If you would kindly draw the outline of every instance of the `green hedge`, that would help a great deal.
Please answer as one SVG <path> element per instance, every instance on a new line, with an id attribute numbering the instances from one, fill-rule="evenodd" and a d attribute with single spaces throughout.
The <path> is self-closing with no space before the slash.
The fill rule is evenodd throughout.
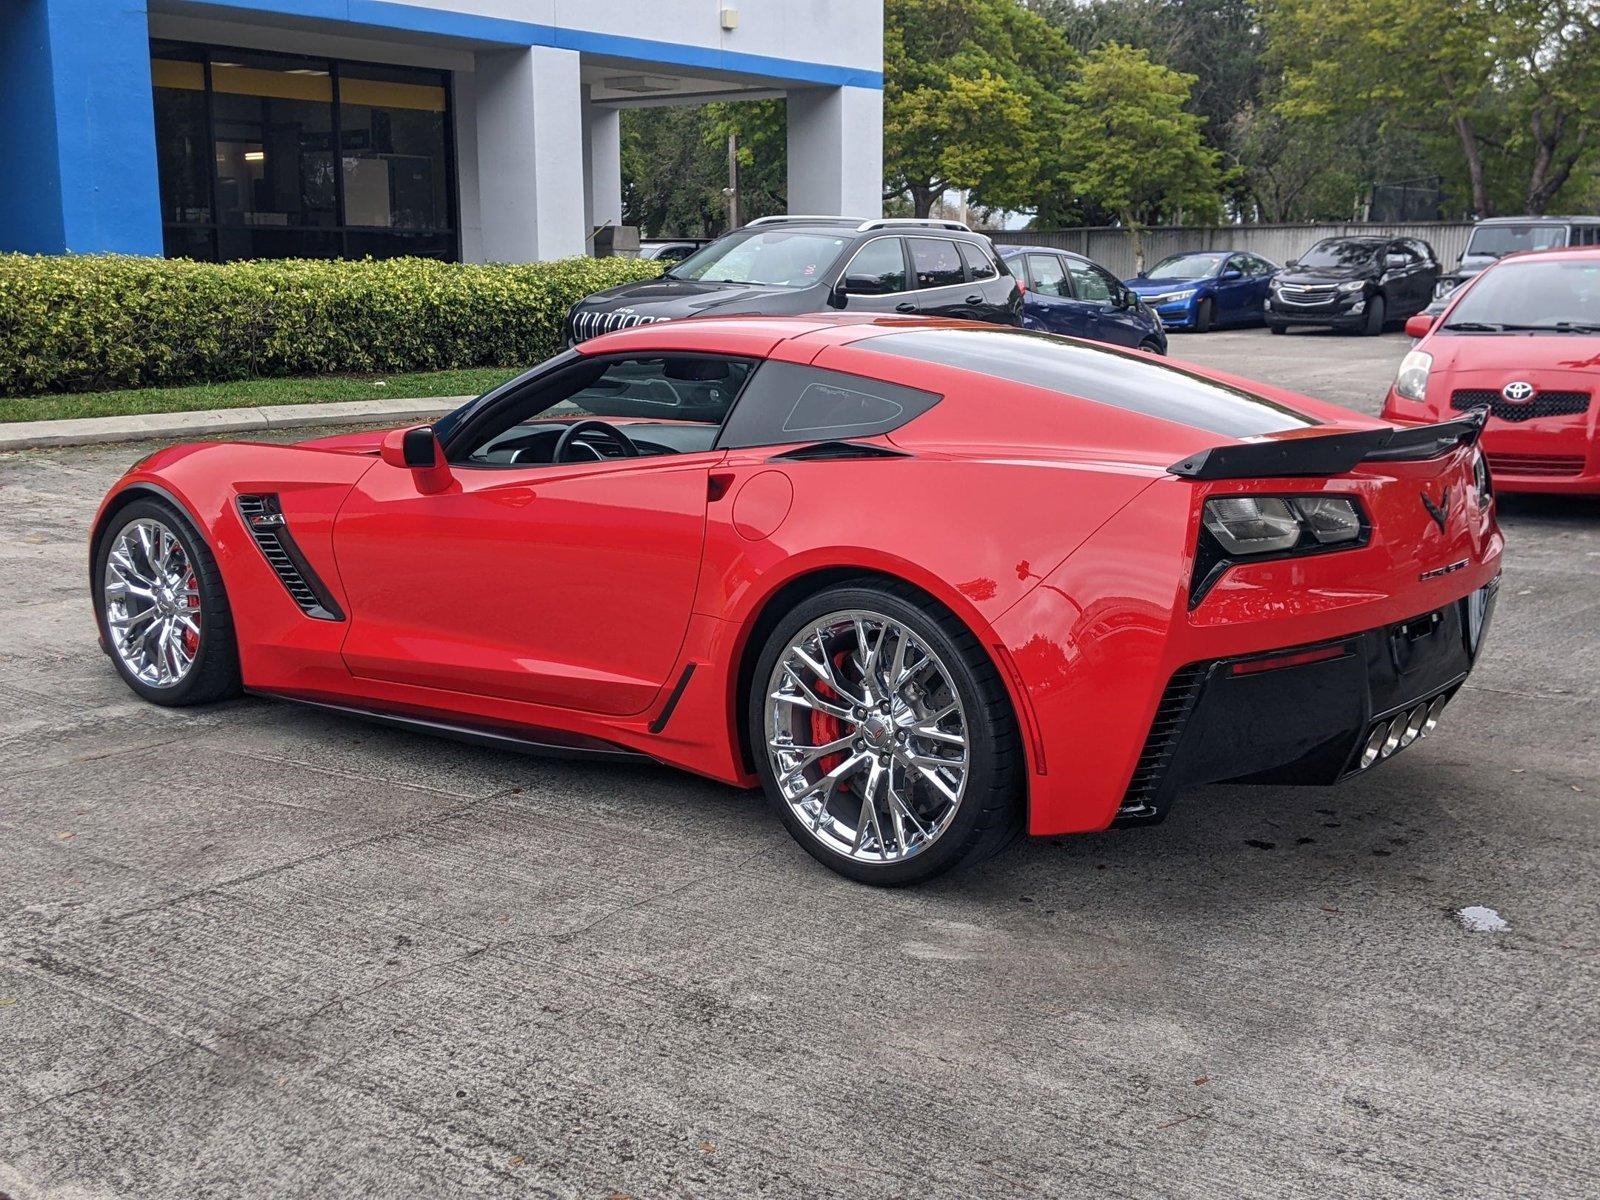
<path id="1" fill-rule="evenodd" d="M 657 274 L 659 265 L 635 260 L 578 258 L 524 265 L 463 265 L 416 259 L 345 261 L 285 260 L 217 264 L 118 256 L 34 256 L 0 254 L 0 397 L 335 372 L 406 372 L 450 368 L 530 365 L 558 351 L 560 323 L 569 305 L 592 291 Z"/>

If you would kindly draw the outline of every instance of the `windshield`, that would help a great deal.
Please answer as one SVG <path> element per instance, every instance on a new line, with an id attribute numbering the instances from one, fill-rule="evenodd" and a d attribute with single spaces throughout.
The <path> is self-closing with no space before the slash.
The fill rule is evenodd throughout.
<path id="1" fill-rule="evenodd" d="M 849 240 L 847 236 L 813 232 L 798 232 L 770 229 L 736 232 L 703 248 L 666 273 L 669 278 L 789 287 L 805 287 L 817 282 L 834 263 Z"/>
<path id="2" fill-rule="evenodd" d="M 1316 244 L 1299 259 L 1299 266 L 1305 268 L 1343 268 L 1363 266 L 1369 262 L 1381 246 L 1380 242 L 1336 239 L 1327 239 Z"/>
<path id="3" fill-rule="evenodd" d="M 1548 224 L 1478 226 L 1473 230 L 1465 255 L 1498 257 L 1520 251 L 1560 248 L 1567 246 L 1567 226 Z"/>
<path id="4" fill-rule="evenodd" d="M 1146 273 L 1148 278 L 1160 279 L 1200 280 L 1215 274 L 1227 255 L 1220 253 L 1193 253 L 1170 256 L 1157 264 Z"/>
<path id="5" fill-rule="evenodd" d="M 1522 332 L 1587 333 L 1600 332 L 1600 256 L 1580 261 L 1514 261 L 1501 264 L 1483 273 L 1451 311 L 1443 329 L 1465 332 Z"/>

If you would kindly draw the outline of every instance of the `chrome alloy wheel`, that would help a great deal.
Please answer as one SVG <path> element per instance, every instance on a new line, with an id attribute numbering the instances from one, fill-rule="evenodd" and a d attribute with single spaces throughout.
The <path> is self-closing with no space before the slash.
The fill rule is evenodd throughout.
<path id="1" fill-rule="evenodd" d="M 200 648 L 202 613 L 197 576 L 181 541 L 168 526 L 152 518 L 139 518 L 120 529 L 107 557 L 103 586 L 106 623 L 113 649 L 127 670 L 142 683 L 155 688 L 172 688 L 188 676 Z"/>
<path id="2" fill-rule="evenodd" d="M 779 790 L 798 822 L 826 848 L 857 861 L 868 863 L 900 862 L 923 852 L 947 830 L 959 807 L 969 773 L 968 721 L 949 670 L 924 641 L 902 623 L 870 610 L 851 610 L 827 614 L 798 633 L 780 655 L 768 682 L 763 724 L 770 764 Z"/>

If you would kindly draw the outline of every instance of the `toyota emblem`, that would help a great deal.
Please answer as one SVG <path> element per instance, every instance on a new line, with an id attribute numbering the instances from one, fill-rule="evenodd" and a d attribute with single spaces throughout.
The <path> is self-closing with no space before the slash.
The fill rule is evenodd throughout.
<path id="1" fill-rule="evenodd" d="M 1535 390 L 1532 384 L 1525 381 L 1514 381 L 1505 385 L 1501 390 L 1502 397 L 1508 402 L 1516 404 L 1526 403 L 1533 398 Z"/>

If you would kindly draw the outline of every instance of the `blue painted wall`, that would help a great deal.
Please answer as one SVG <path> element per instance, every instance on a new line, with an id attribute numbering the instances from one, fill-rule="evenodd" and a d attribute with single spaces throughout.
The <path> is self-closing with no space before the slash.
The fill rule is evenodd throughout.
<path id="1" fill-rule="evenodd" d="M 10 0 L 0 12 L 0 207 L 0 249 L 48 253 L 115 252 L 148 255 L 163 253 L 145 0 Z"/>
<path id="2" fill-rule="evenodd" d="M 0 164 L 0 249 L 56 253 L 64 245 L 46 0 L 17 0 L 0 15 Z"/>

